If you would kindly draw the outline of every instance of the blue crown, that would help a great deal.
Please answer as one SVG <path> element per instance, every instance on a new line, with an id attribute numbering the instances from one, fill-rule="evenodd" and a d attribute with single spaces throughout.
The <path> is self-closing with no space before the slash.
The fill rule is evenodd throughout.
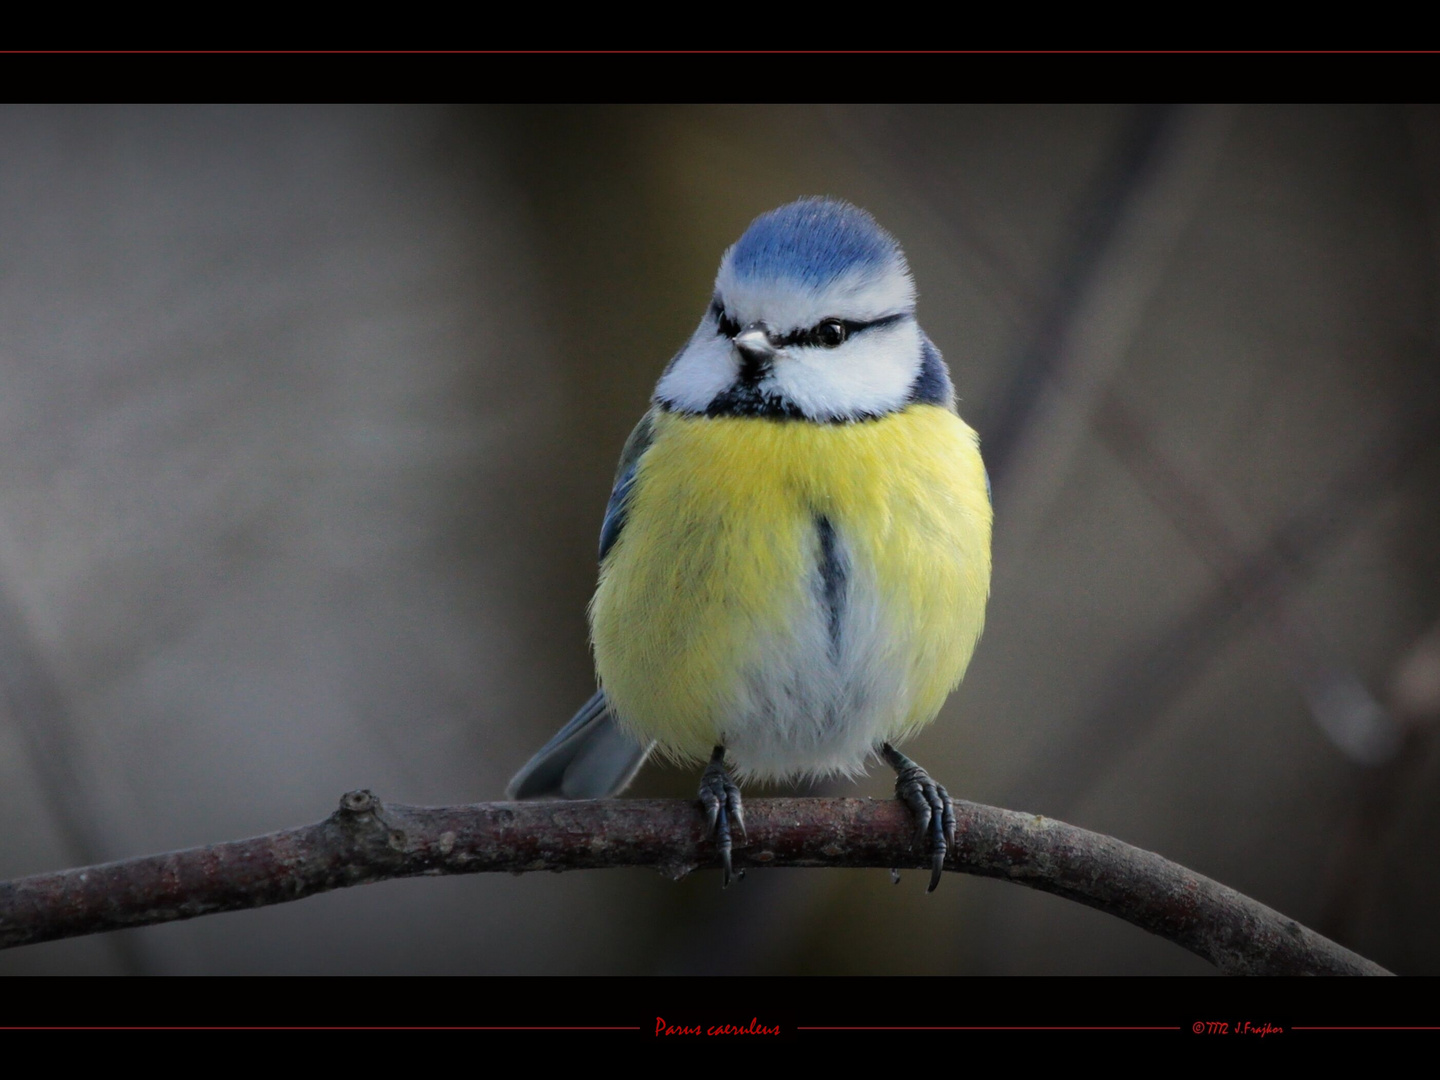
<path id="1" fill-rule="evenodd" d="M 733 272 L 738 279 L 785 279 L 808 287 L 823 288 L 849 272 L 860 270 L 878 274 L 897 264 L 903 271 L 904 258 L 898 243 L 865 211 L 846 202 L 814 196 L 793 202 L 757 217 L 727 254 Z"/>

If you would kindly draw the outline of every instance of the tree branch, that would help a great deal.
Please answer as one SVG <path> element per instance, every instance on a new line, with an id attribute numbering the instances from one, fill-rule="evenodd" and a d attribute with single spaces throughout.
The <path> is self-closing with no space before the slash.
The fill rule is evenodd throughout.
<path id="1" fill-rule="evenodd" d="M 494 803 L 432 808 L 382 804 L 368 790 L 347 793 L 336 812 L 320 823 L 258 837 L 0 883 L 0 948 L 292 901 L 333 889 L 406 876 L 506 871 L 511 873 L 647 866 L 676 878 L 717 863 L 696 805 L 680 800 Z M 946 869 L 1014 881 L 1098 908 L 1178 944 L 1233 974 L 1389 974 L 1382 968 L 1234 890 L 1118 840 L 1046 818 L 958 801 L 956 844 Z M 926 868 L 927 857 L 910 846 L 914 825 L 899 802 L 851 798 L 791 799 L 748 800 L 745 805 L 748 842 L 735 849 L 735 867 L 819 867 Z"/>

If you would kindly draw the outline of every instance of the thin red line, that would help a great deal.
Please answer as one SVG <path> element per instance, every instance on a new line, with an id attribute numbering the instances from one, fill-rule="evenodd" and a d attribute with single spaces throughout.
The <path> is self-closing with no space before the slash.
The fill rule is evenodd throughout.
<path id="1" fill-rule="evenodd" d="M 1291 1031 L 1307 1030 L 1314 1031 L 1435 1031 L 1440 1030 L 1440 1026 L 1421 1026 L 1417 1025 L 1407 1026 L 1298 1026 L 1292 1026 Z"/>
<path id="2" fill-rule="evenodd" d="M 794 1030 L 829 1031 L 923 1031 L 927 1030 L 944 1031 L 1176 1031 L 1183 1030 L 1178 1026 L 972 1026 L 917 1026 L 810 1026 L 798 1027 Z"/>
<path id="3" fill-rule="evenodd" d="M 276 1025 L 233 1026 L 179 1025 L 140 1025 L 136 1026 L 114 1025 L 17 1026 L 0 1026 L 0 1031 L 70 1031 L 83 1030 L 108 1031 L 368 1031 L 640 1031 L 640 1026 L 588 1026 L 570 1025 L 534 1026 L 512 1026 L 430 1025 L 426 1026 L 386 1025 L 369 1026 L 309 1025 L 280 1026 Z"/>
<path id="4" fill-rule="evenodd" d="M 798 50 L 756 49 L 746 50 L 698 49 L 661 50 L 629 49 L 521 49 L 512 50 L 376 49 L 341 50 L 267 49 L 128 50 L 120 49 L 30 50 L 0 49 L 0 55 L 390 55 L 651 55 L 655 56 L 730 55 L 935 55 L 958 56 L 987 55 L 1127 55 L 1141 56 L 1198 55 L 1342 55 L 1435 55 L 1440 49 L 1163 49 L 1042 49 L 906 50 L 900 49 Z"/>

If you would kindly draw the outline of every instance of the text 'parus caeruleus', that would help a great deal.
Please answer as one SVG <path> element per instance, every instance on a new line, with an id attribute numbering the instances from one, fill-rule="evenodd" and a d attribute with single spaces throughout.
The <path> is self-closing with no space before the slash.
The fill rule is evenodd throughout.
<path id="1" fill-rule="evenodd" d="M 600 798 L 621 791 L 653 749 L 679 761 L 708 761 L 699 793 L 730 882 L 732 833 L 744 836 L 741 800 L 726 759 L 740 778 L 787 779 L 859 773 L 876 753 L 897 770 L 897 794 L 911 809 L 932 857 L 932 890 L 955 832 L 949 794 L 893 746 L 931 721 L 964 674 L 982 629 L 991 571 L 991 506 L 976 434 L 957 415 L 952 384 L 941 355 L 915 321 L 915 287 L 900 246 L 866 212 L 841 201 L 805 198 L 758 217 L 722 259 L 710 305 L 691 339 L 662 373 L 648 411 L 623 449 L 600 537 L 600 576 L 589 615 L 600 689 L 510 782 L 511 798 Z"/>

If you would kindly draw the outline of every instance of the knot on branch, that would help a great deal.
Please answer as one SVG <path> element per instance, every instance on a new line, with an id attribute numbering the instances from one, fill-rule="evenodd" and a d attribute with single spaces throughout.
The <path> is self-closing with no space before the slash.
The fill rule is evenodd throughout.
<path id="1" fill-rule="evenodd" d="M 340 816 L 359 816 L 367 814 L 378 814 L 382 808 L 380 800 L 367 789 L 358 789 L 346 793 L 340 798 L 339 811 Z"/>
<path id="2" fill-rule="evenodd" d="M 381 844 L 392 852 L 404 852 L 406 847 L 406 833 L 387 820 L 381 800 L 367 789 L 356 789 L 342 795 L 338 808 L 329 821 L 340 828 L 355 846 L 369 849 L 372 857 L 377 853 L 372 849 Z"/>

